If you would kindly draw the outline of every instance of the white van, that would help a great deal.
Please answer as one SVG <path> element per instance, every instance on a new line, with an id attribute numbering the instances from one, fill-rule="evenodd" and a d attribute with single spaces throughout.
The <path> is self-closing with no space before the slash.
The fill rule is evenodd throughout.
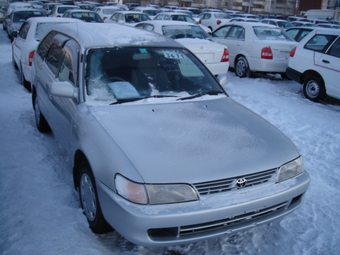
<path id="1" fill-rule="evenodd" d="M 327 9 L 311 9 L 305 12 L 304 17 L 310 20 L 330 20 L 334 18 L 335 10 Z"/>

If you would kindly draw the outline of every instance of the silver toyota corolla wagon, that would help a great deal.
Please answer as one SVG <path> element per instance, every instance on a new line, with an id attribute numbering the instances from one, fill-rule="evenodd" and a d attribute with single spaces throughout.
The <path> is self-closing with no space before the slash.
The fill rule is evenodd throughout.
<path id="1" fill-rule="evenodd" d="M 276 128 L 259 116 L 231 99 L 223 88 L 226 80 L 223 75 L 216 79 L 198 58 L 181 45 L 170 39 L 153 33 L 122 25 L 78 22 L 59 26 L 47 34 L 38 46 L 33 60 L 32 79 L 32 98 L 37 129 L 42 132 L 52 130 L 61 145 L 73 159 L 73 170 L 74 184 L 79 193 L 82 208 L 94 233 L 101 233 L 114 229 L 131 242 L 146 246 L 167 246 L 199 241 L 255 226 L 286 215 L 299 207 L 310 182 L 310 176 L 304 170 L 302 156 L 294 144 Z"/>

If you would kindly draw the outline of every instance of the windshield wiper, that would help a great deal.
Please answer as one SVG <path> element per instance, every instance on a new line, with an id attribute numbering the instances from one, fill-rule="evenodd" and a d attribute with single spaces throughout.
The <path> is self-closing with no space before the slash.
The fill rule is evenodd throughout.
<path id="1" fill-rule="evenodd" d="M 184 97 L 183 97 L 176 100 L 186 100 L 195 98 L 200 97 L 206 95 L 212 95 L 225 94 L 221 91 L 204 91 L 206 92 L 201 92 L 190 96 Z"/>
<path id="2" fill-rule="evenodd" d="M 110 105 L 125 103 L 132 102 L 145 99 L 150 98 L 157 98 L 174 97 L 178 97 L 174 95 L 163 95 L 159 94 L 161 95 L 154 95 L 137 98 L 125 99 L 120 99 L 115 102 L 111 103 Z"/>

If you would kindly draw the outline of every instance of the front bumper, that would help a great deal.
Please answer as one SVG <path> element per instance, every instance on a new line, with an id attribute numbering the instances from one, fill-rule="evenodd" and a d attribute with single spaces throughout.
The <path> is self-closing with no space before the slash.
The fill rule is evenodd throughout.
<path id="1" fill-rule="evenodd" d="M 161 205 L 140 205 L 131 203 L 119 196 L 102 183 L 97 182 L 99 198 L 104 216 L 111 226 L 120 234 L 133 243 L 145 246 L 163 246 L 176 245 L 194 242 L 220 236 L 268 222 L 283 216 L 298 208 L 302 202 L 304 194 L 309 186 L 310 180 L 309 174 L 305 172 L 296 178 L 290 179 L 278 184 L 273 183 L 260 185 L 256 187 L 235 190 L 223 193 L 203 196 L 199 201 L 184 203 Z"/>

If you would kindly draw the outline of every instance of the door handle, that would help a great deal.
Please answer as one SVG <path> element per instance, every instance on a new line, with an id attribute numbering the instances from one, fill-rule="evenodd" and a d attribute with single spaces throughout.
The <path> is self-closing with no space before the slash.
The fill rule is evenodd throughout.
<path id="1" fill-rule="evenodd" d="M 329 64 L 330 62 L 327 60 L 322 60 L 323 63 L 325 63 Z"/>

